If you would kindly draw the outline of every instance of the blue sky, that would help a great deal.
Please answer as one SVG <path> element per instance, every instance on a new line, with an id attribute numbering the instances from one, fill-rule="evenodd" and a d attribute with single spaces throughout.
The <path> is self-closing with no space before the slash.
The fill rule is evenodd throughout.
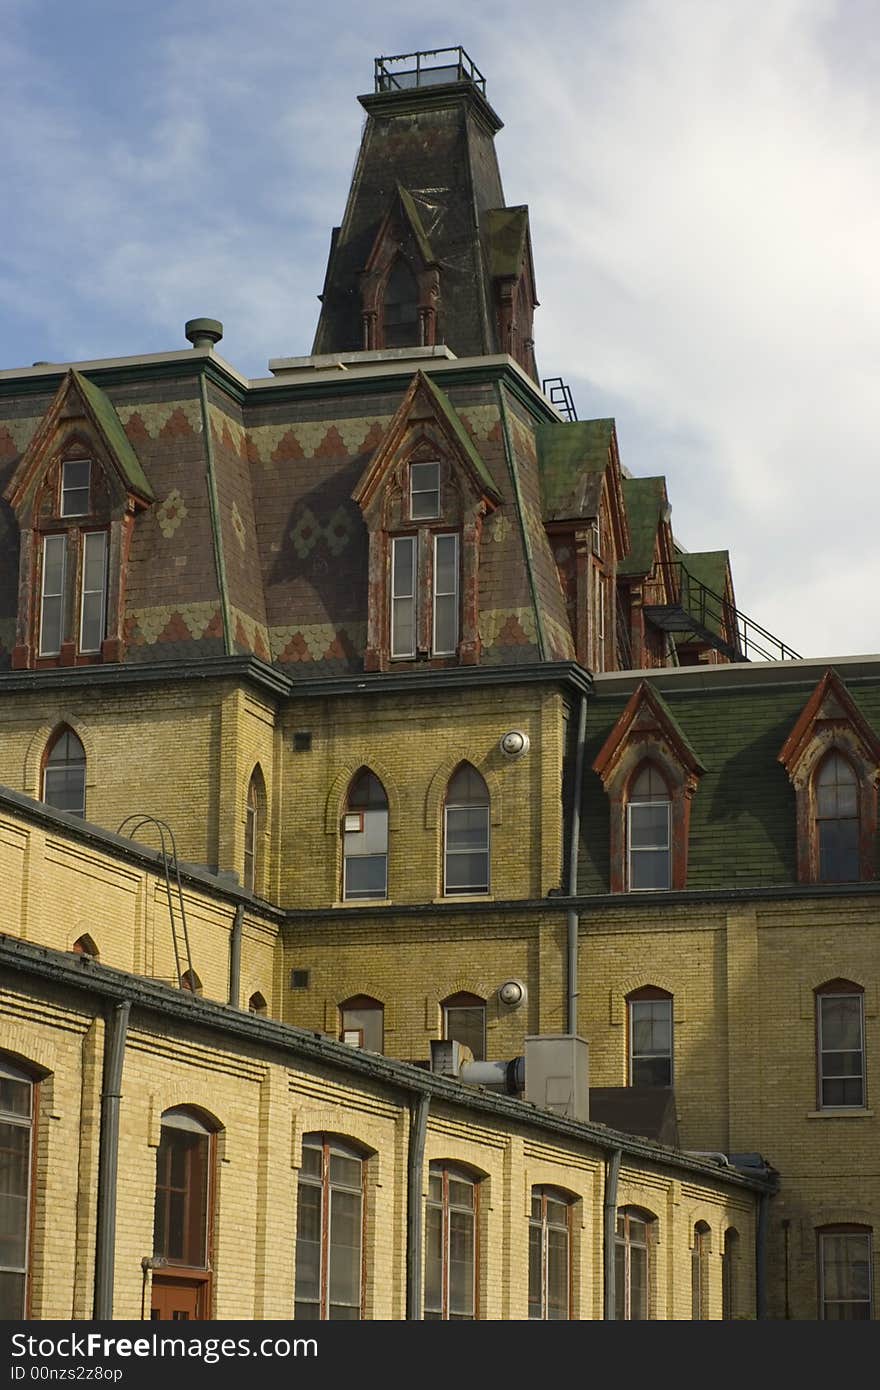
<path id="1" fill-rule="evenodd" d="M 371 89 L 373 56 L 462 43 L 487 77 L 487 95 L 506 125 L 497 140 L 507 202 L 529 203 L 539 298 L 535 330 L 540 371 L 569 381 L 580 417 L 615 415 L 623 461 L 637 475 L 666 473 L 676 533 L 688 549 L 730 549 L 739 606 L 806 656 L 880 652 L 878 609 L 880 204 L 875 155 L 880 143 L 880 8 L 871 0 L 648 0 L 445 3 L 441 17 L 396 0 L 360 4 L 267 0 L 251 9 L 225 0 L 0 0 L 0 110 L 5 218 L 0 251 L 0 368 L 181 349 L 185 319 L 206 314 L 224 321 L 223 356 L 249 377 L 266 376 L 268 358 L 307 353 L 314 331 L 331 227 L 341 218 L 363 117 L 355 96 Z"/>

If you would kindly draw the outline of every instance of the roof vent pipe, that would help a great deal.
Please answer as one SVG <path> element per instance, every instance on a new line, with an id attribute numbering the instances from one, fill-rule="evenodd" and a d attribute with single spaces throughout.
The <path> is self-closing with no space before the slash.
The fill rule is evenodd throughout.
<path id="1" fill-rule="evenodd" d="M 523 1055 L 507 1061 L 482 1061 L 465 1063 L 460 1068 L 458 1080 L 464 1084 L 517 1095 L 525 1090 L 525 1059 Z"/>
<path id="2" fill-rule="evenodd" d="M 185 336 L 195 349 L 206 348 L 211 349 L 223 338 L 223 326 L 220 321 L 209 318 L 196 318 L 186 322 L 184 329 Z"/>

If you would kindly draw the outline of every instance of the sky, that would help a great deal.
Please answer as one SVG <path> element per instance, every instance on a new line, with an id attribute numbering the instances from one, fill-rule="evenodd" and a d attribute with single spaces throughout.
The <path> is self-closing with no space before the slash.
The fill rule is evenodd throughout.
<path id="1" fill-rule="evenodd" d="M 0 105 L 3 230 L 0 240 L 0 369 L 184 349 L 183 324 L 194 316 L 218 317 L 225 326 L 219 353 L 249 378 L 267 377 L 268 359 L 310 352 L 332 227 L 341 220 L 364 115 L 356 94 L 372 90 L 373 57 L 461 44 L 487 78 L 487 97 L 505 124 L 496 141 L 507 204 L 529 204 L 538 293 L 535 330 L 539 372 L 567 381 L 580 419 L 615 416 L 622 463 L 636 476 L 666 475 L 675 536 L 689 550 L 729 549 L 738 607 L 806 658 L 880 653 L 880 253 L 880 9 L 875 0 L 541 0 L 447 0 L 435 17 L 410 1 L 263 0 L 259 7 L 223 0 L 0 0 Z"/>

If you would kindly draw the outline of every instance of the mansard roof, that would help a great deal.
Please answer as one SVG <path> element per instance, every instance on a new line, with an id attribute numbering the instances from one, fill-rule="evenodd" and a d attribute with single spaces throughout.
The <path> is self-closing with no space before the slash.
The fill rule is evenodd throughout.
<path id="1" fill-rule="evenodd" d="M 630 540 L 629 550 L 619 563 L 617 572 L 622 575 L 640 575 L 649 573 L 652 569 L 656 558 L 658 530 L 668 517 L 668 502 L 665 476 L 644 478 L 624 478 L 622 482 Z"/>

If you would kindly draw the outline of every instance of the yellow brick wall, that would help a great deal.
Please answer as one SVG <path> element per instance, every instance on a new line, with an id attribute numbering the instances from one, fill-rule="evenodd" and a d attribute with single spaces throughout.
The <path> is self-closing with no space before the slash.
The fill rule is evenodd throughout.
<path id="1" fill-rule="evenodd" d="M 304 1134 L 336 1134 L 361 1147 L 366 1157 L 365 1307 L 372 1319 L 400 1319 L 405 1315 L 406 1191 L 409 1110 L 399 1086 L 363 1079 L 318 1061 L 292 1060 L 257 1041 L 227 1038 L 154 1014 L 144 1015 L 134 1006 L 122 1076 L 114 1300 L 115 1317 L 140 1319 L 142 1298 L 149 1309 L 151 1273 L 144 1282 L 142 1260 L 152 1254 L 154 1190 L 163 1111 L 188 1104 L 215 1128 L 212 1258 L 214 1318 L 289 1318 L 293 1304 L 297 1178 Z M 39 1318 L 89 1318 L 93 1298 L 95 1222 L 103 1025 L 81 995 L 9 972 L 0 991 L 0 1037 L 3 1049 L 41 1069 L 31 1274 L 32 1315 Z M 595 1145 L 467 1107 L 434 1101 L 427 1130 L 422 1196 L 427 1194 L 429 1164 L 444 1160 L 469 1167 L 479 1179 L 479 1317 L 518 1320 L 528 1313 L 528 1221 L 532 1185 L 545 1184 L 561 1189 L 573 1201 L 571 1230 L 573 1315 L 583 1318 L 601 1317 L 604 1159 Z M 690 1317 L 688 1232 L 699 1218 L 720 1236 L 726 1223 L 738 1226 L 745 1257 L 755 1238 L 752 1195 L 706 1176 L 684 1184 L 658 1160 L 624 1164 L 619 1202 L 637 1202 L 656 1211 L 659 1237 L 654 1268 L 657 1316 Z M 711 1316 L 720 1316 L 720 1276 L 713 1273 Z M 741 1296 L 747 1305 L 752 1292 L 745 1269 Z"/>

